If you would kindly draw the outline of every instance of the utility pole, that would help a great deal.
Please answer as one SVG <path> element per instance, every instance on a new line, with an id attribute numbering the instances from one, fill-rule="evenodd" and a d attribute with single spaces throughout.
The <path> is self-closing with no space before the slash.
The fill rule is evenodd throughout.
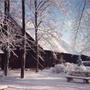
<path id="1" fill-rule="evenodd" d="M 37 22 L 38 24 L 37 19 L 38 15 L 37 10 L 37 0 L 34 0 L 35 10 L 35 45 L 36 57 L 36 72 L 38 72 L 38 66 L 39 62 L 38 51 L 38 26 Z"/>
<path id="2" fill-rule="evenodd" d="M 4 3 L 4 16 L 5 14 L 4 19 L 4 30 L 8 30 L 7 25 L 7 21 L 9 16 L 10 8 L 10 0 L 5 0 Z M 6 55 L 4 63 L 4 72 L 5 76 L 7 76 L 8 70 L 9 60 L 10 56 L 9 47 L 9 42 L 7 42 L 7 45 L 5 49 L 5 55 Z M 7 36 L 8 37 L 8 33 L 6 33 L 7 31 L 5 33 Z M 7 38 L 7 39 L 8 39 L 9 38 Z"/>
<path id="3" fill-rule="evenodd" d="M 22 52 L 21 55 L 22 53 L 21 64 L 21 78 L 24 78 L 24 73 L 25 65 L 26 53 L 26 38 L 25 25 L 25 0 L 22 0 L 22 35 L 23 39 L 22 43 L 23 47 L 21 51 Z"/>

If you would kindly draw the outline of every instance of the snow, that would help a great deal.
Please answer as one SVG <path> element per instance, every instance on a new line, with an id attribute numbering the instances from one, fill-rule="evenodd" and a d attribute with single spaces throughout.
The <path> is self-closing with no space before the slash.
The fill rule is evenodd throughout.
<path id="1" fill-rule="evenodd" d="M 4 53 L 0 48 L 0 54 L 3 54 Z"/>
<path id="2" fill-rule="evenodd" d="M 9 70 L 8 76 L 6 77 L 2 75 L 1 77 L 0 75 L 0 85 L 8 85 L 8 89 L 6 90 L 89 90 L 90 88 L 90 84 L 86 84 L 82 82 L 84 81 L 80 80 L 75 80 L 72 82 L 67 83 L 69 82 L 67 82 L 65 76 L 67 74 L 63 73 L 55 73 L 50 70 L 52 69 L 45 69 L 41 71 L 40 71 L 37 73 L 36 73 L 33 71 L 29 70 L 25 71 L 25 78 L 23 79 L 20 78 L 20 70 Z"/>
<path id="3" fill-rule="evenodd" d="M 55 65 L 55 67 L 50 68 L 51 71 L 55 73 L 62 73 L 63 72 L 68 74 L 69 73 L 72 71 L 78 71 L 83 72 L 81 71 L 86 72 L 89 70 L 90 70 L 90 69 L 89 69 L 85 66 L 82 64 L 80 66 L 76 64 L 67 62 L 66 63 L 58 64 Z"/>
<path id="4" fill-rule="evenodd" d="M 45 36 L 49 38 L 47 39 L 40 39 L 39 43 L 42 48 L 46 50 L 48 50 L 60 52 L 66 53 L 77 54 L 78 56 L 78 52 L 76 50 L 75 51 L 73 47 L 69 45 L 66 41 L 61 38 L 60 39 L 56 37 L 58 36 L 57 33 L 55 37 L 51 37 L 47 35 Z M 34 31 L 34 30 L 32 27 L 30 30 L 26 30 L 27 33 L 31 36 L 32 36 L 33 40 L 35 38 Z"/>

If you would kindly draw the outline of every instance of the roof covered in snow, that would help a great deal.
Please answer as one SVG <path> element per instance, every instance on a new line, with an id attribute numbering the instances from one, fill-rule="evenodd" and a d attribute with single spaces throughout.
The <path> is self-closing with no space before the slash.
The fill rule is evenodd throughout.
<path id="1" fill-rule="evenodd" d="M 45 50 L 49 50 L 59 52 L 67 53 L 74 54 L 78 54 L 77 51 L 76 51 L 66 42 L 60 38 L 58 38 L 58 39 L 54 37 L 50 37 L 46 35 L 44 38 L 42 36 L 41 39 L 39 41 L 40 46 Z M 33 31 L 31 30 L 27 30 L 26 32 L 31 36 L 34 38 L 35 37 L 34 34 L 34 29 Z M 46 37 L 46 38 L 45 39 L 45 37 Z"/>

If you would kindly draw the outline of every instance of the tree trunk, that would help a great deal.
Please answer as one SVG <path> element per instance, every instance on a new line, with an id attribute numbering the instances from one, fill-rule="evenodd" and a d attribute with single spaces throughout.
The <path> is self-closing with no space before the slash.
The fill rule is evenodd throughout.
<path id="1" fill-rule="evenodd" d="M 26 39 L 25 26 L 25 0 L 22 0 L 22 30 L 23 42 L 22 40 L 23 49 L 21 50 L 22 54 L 21 63 L 21 78 L 24 78 L 24 73 L 25 65 L 26 53 L 26 42 L 25 37 Z"/>
<path id="2" fill-rule="evenodd" d="M 4 29 L 7 30 L 7 24 L 6 26 L 7 22 L 7 21 L 10 9 L 10 1 L 9 0 L 5 0 L 4 3 L 4 11 L 5 17 L 4 18 L 4 22 L 5 26 L 4 24 Z M 6 57 L 4 63 L 4 72 L 5 76 L 7 76 L 8 70 L 9 61 L 10 55 L 8 42 L 7 41 L 7 46 L 5 52 L 6 53 Z M 8 34 L 6 32 L 6 34 L 8 38 Z"/>
<path id="3" fill-rule="evenodd" d="M 10 53 L 8 49 L 5 51 L 6 58 L 5 56 L 4 67 L 4 72 L 5 76 L 7 76 L 8 70 L 9 61 L 10 57 Z"/>
<path id="4" fill-rule="evenodd" d="M 36 2 L 34 2 L 35 8 L 35 45 L 36 57 L 36 72 L 38 72 L 38 66 L 39 62 L 38 53 L 38 34 L 37 36 L 38 32 L 36 31 L 38 31 L 37 18 L 38 17 L 37 14 L 37 0 L 33 0 Z"/>

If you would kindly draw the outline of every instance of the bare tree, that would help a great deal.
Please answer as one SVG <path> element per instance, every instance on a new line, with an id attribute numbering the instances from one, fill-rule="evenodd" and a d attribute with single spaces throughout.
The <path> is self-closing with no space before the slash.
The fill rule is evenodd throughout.
<path id="1" fill-rule="evenodd" d="M 75 30 L 74 28 L 74 34 L 73 32 L 74 38 L 73 42 L 74 40 L 74 49 L 75 47 L 78 52 L 78 54 L 81 54 L 79 55 L 84 54 L 89 55 L 90 51 L 90 45 L 89 40 L 90 42 L 90 35 L 89 37 L 90 31 L 89 32 L 90 24 L 90 19 L 89 21 L 90 16 L 88 15 L 90 15 L 87 10 L 87 9 L 86 5 L 90 2 L 88 0 L 84 0 L 83 3 L 83 7 L 81 11 L 79 13 L 78 19 L 76 20 L 76 24 L 74 26 Z"/>
<path id="2" fill-rule="evenodd" d="M 10 3 L 9 0 L 6 1 L 6 0 L 4 1 L 4 13 L 5 13 L 5 17 L 4 17 L 4 28 L 7 31 L 8 28 L 7 27 L 6 23 L 7 23 L 7 21 L 6 18 L 8 18 L 8 15 L 9 15 L 9 10 L 10 10 Z M 6 77 L 7 76 L 7 71 L 8 71 L 9 58 L 10 58 L 10 51 L 9 51 L 9 46 L 7 41 L 7 47 L 5 52 L 6 52 L 6 59 L 5 59 L 5 63 L 4 63 L 4 72 Z M 8 33 L 5 33 L 7 37 L 9 37 L 9 34 Z M 7 17 L 6 16 L 7 16 Z"/>
<path id="3" fill-rule="evenodd" d="M 31 23 L 30 24 L 32 23 L 33 27 L 35 30 L 35 37 L 36 43 L 35 43 L 37 48 L 36 49 L 36 53 L 37 53 L 36 57 L 38 58 L 39 50 L 37 45 L 39 44 L 37 43 L 40 43 L 47 47 L 48 46 L 50 46 L 51 50 L 53 50 L 53 48 L 56 48 L 54 44 L 56 44 L 56 40 L 58 43 L 59 41 L 58 37 L 59 39 L 61 36 L 60 32 L 59 34 L 58 31 L 57 32 L 55 24 L 56 22 L 55 23 L 53 18 L 53 20 L 49 20 L 48 16 L 51 14 L 47 12 L 49 11 L 47 10 L 51 9 L 48 7 L 54 6 L 52 7 L 57 7 L 58 5 L 58 9 L 59 9 L 63 12 L 65 13 L 66 12 L 64 6 L 65 8 L 64 1 L 62 0 L 52 0 L 54 1 L 50 0 L 35 0 L 35 2 L 32 0 L 30 0 L 30 5 L 27 0 L 26 4 L 29 6 L 30 12 L 30 20 L 27 20 Z M 38 69 L 38 64 L 39 63 L 37 59 L 37 61 L 38 63 L 37 63 L 37 67 Z M 53 42 L 53 43 L 51 42 L 52 40 Z M 35 70 L 37 71 L 39 70 Z"/>
<path id="4" fill-rule="evenodd" d="M 49 0 L 33 0 L 35 1 L 31 0 L 30 1 L 30 5 L 28 5 L 30 10 L 31 16 L 30 15 L 31 19 L 31 20 L 33 24 L 35 31 L 35 46 L 36 50 L 35 48 L 36 58 L 35 56 L 36 60 L 36 63 L 37 61 L 36 66 L 36 72 L 38 72 L 39 62 L 39 56 L 40 58 L 39 52 L 38 39 L 39 41 L 38 33 L 41 25 L 43 21 L 43 18 L 42 20 L 44 13 L 45 15 L 45 12 L 48 6 L 49 6 L 49 2 L 48 4 Z M 26 3 L 28 4 L 27 1 Z"/>
<path id="5" fill-rule="evenodd" d="M 7 74 L 8 67 L 10 55 L 11 51 L 14 55 L 18 56 L 14 53 L 14 51 L 17 47 L 21 47 L 22 44 L 19 42 L 22 42 L 22 35 L 20 30 L 18 33 L 18 27 L 19 26 L 15 25 L 15 20 L 14 22 L 13 18 L 11 18 L 9 11 L 9 2 L 10 4 L 9 0 L 6 0 L 4 1 L 5 5 L 5 13 L 1 12 L 0 13 L 0 49 L 3 49 L 4 50 L 6 54 L 6 58 L 4 64 L 5 64 L 4 67 L 4 71 L 6 76 Z"/>

